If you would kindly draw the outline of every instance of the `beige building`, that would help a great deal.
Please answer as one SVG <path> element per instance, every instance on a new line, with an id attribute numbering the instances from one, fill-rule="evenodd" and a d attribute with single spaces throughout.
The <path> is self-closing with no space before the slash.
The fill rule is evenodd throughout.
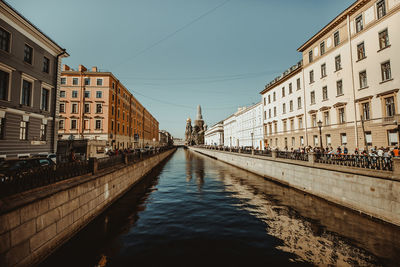
<path id="1" fill-rule="evenodd" d="M 398 144 L 398 134 L 397 129 L 399 100 L 396 95 L 400 87 L 400 77 L 397 77 L 400 72 L 400 57 L 397 52 L 400 47 L 400 0 L 358 0 L 329 23 L 298 49 L 302 54 L 303 64 L 296 69 L 292 68 L 267 86 L 261 93 L 264 101 L 264 124 L 265 140 L 276 147 L 297 147 L 303 145 L 320 146 L 318 121 L 322 121 L 322 143 L 323 147 L 345 145 L 350 148 L 370 146 L 394 146 Z M 298 94 L 293 93 L 293 97 L 283 96 L 283 88 L 287 89 L 288 83 L 296 86 L 300 78 L 300 88 Z M 294 101 L 296 107 L 302 101 L 304 107 L 292 112 L 287 111 L 290 101 Z M 268 98 L 275 93 L 278 100 L 269 102 Z M 272 117 L 268 116 L 271 109 Z"/>

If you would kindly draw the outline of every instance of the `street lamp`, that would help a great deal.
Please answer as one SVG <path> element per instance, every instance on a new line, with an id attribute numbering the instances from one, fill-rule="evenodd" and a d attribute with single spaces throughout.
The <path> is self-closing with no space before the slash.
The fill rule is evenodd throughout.
<path id="1" fill-rule="evenodd" d="M 254 149 L 254 145 L 253 138 L 254 134 L 252 131 L 251 135 L 252 149 Z"/>
<path id="2" fill-rule="evenodd" d="M 322 152 L 323 147 L 322 142 L 322 124 L 323 124 L 321 120 L 320 119 L 317 123 L 317 124 L 319 128 L 320 142 L 320 146 Z"/>

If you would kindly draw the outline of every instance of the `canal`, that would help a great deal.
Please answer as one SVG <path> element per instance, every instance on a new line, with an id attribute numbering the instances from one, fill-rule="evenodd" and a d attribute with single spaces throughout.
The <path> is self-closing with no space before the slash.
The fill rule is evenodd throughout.
<path id="1" fill-rule="evenodd" d="M 331 265 L 346 266 L 396 266 L 400 261 L 400 231 L 397 227 L 370 219 L 317 198 L 278 184 L 213 159 L 179 148 L 167 162 L 148 175 L 145 179 L 47 259 L 41 266 L 217 266 L 253 266 L 257 265 L 284 266 L 290 265 L 297 266 Z"/>

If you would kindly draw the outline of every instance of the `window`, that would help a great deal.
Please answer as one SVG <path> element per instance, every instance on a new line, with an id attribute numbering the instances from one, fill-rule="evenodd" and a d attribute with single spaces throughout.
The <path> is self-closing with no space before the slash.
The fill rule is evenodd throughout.
<path id="1" fill-rule="evenodd" d="M 102 104 L 96 104 L 96 113 L 102 113 Z"/>
<path id="2" fill-rule="evenodd" d="M 101 120 L 95 120 L 95 128 L 96 130 L 100 130 L 101 128 Z"/>
<path id="3" fill-rule="evenodd" d="M 267 119 L 267 113 L 268 112 L 264 111 L 264 120 Z"/>
<path id="4" fill-rule="evenodd" d="M 114 121 L 111 121 L 111 130 L 114 130 Z"/>
<path id="5" fill-rule="evenodd" d="M 90 98 L 90 91 L 85 90 L 84 93 L 84 97 L 86 98 Z"/>
<path id="6" fill-rule="evenodd" d="M 285 87 L 282 87 L 282 97 L 285 97 Z"/>
<path id="7" fill-rule="evenodd" d="M 312 114 L 314 115 L 311 115 L 311 119 L 312 127 L 317 127 L 317 119 L 316 114 Z"/>
<path id="8" fill-rule="evenodd" d="M 78 104 L 76 103 L 72 103 L 71 113 L 78 113 Z"/>
<path id="9" fill-rule="evenodd" d="M 24 51 L 24 61 L 30 64 L 32 64 L 33 56 L 33 48 L 25 44 Z"/>
<path id="10" fill-rule="evenodd" d="M 289 104 L 290 112 L 294 111 L 293 110 L 293 100 L 290 100 Z"/>
<path id="11" fill-rule="evenodd" d="M 385 103 L 386 118 L 387 117 L 391 117 L 395 115 L 395 108 L 394 97 L 392 96 L 384 99 Z"/>
<path id="12" fill-rule="evenodd" d="M 23 85 L 22 89 L 21 102 L 22 105 L 30 106 L 31 101 L 32 89 L 32 83 L 25 80 L 23 80 Z"/>
<path id="13" fill-rule="evenodd" d="M 370 120 L 370 104 L 369 102 L 365 102 L 361 104 L 362 106 L 363 121 L 364 120 Z"/>
<path id="14" fill-rule="evenodd" d="M 74 90 L 73 92 L 72 90 L 72 98 L 78 98 L 78 91 Z"/>
<path id="15" fill-rule="evenodd" d="M 341 140 L 341 145 L 347 145 L 347 137 L 346 133 L 342 133 L 340 134 Z"/>
<path id="16" fill-rule="evenodd" d="M 66 83 L 66 78 L 65 77 L 61 77 L 61 81 L 60 79 L 61 85 L 65 85 Z"/>
<path id="17" fill-rule="evenodd" d="M 330 125 L 330 122 L 329 111 L 325 111 L 324 114 L 324 124 L 325 126 Z"/>
<path id="18" fill-rule="evenodd" d="M 4 51 L 9 52 L 10 50 L 10 33 L 6 31 L 2 28 L 0 28 L 0 49 Z"/>
<path id="19" fill-rule="evenodd" d="M 65 127 L 65 121 L 64 120 L 60 120 L 59 123 L 59 130 L 63 130 Z"/>
<path id="20" fill-rule="evenodd" d="M 339 55 L 335 57 L 335 67 L 336 71 L 340 70 L 341 68 L 341 56 Z"/>
<path id="21" fill-rule="evenodd" d="M 361 60 L 365 58 L 365 47 L 364 42 L 361 43 L 357 45 L 357 50 L 358 60 Z"/>
<path id="22" fill-rule="evenodd" d="M 328 100 L 328 91 L 327 86 L 325 86 L 322 88 L 322 92 L 323 100 Z"/>
<path id="23" fill-rule="evenodd" d="M 293 90 L 292 89 L 292 83 L 289 83 L 289 94 L 292 94 Z"/>
<path id="24" fill-rule="evenodd" d="M 102 86 L 103 84 L 103 79 L 97 79 L 96 82 L 97 86 Z"/>
<path id="25" fill-rule="evenodd" d="M 338 80 L 340 81 L 337 81 L 337 96 L 343 95 L 343 85 L 342 80 Z"/>
<path id="26" fill-rule="evenodd" d="M 293 131 L 294 131 L 294 120 L 292 120 L 294 119 L 290 120 L 290 130 Z"/>
<path id="27" fill-rule="evenodd" d="M 286 105 L 287 104 L 283 103 L 282 108 L 282 113 L 285 114 L 286 112 Z"/>
<path id="28" fill-rule="evenodd" d="M 368 86 L 367 83 L 367 74 L 365 70 L 363 72 L 362 70 L 359 74 L 360 88 L 362 89 L 367 87 Z"/>
<path id="29" fill-rule="evenodd" d="M 311 91 L 313 92 L 310 92 L 311 104 L 315 104 L 315 91 Z"/>
<path id="30" fill-rule="evenodd" d="M 386 1 L 382 0 L 377 3 L 377 13 L 378 19 L 379 19 L 386 15 L 386 9 L 385 2 Z"/>
<path id="31" fill-rule="evenodd" d="M 396 146 L 398 143 L 398 134 L 397 130 L 389 130 L 388 133 L 388 145 L 391 146 Z"/>
<path id="32" fill-rule="evenodd" d="M 59 108 L 60 106 L 59 111 L 61 113 L 65 113 L 65 103 L 60 103 L 60 104 Z"/>
<path id="33" fill-rule="evenodd" d="M 302 136 L 300 136 L 300 146 L 304 146 L 304 137 Z"/>
<path id="34" fill-rule="evenodd" d="M 278 131 L 277 124 L 275 121 L 274 126 L 274 132 L 277 133 Z"/>
<path id="35" fill-rule="evenodd" d="M 345 108 L 343 107 L 338 109 L 339 117 L 339 123 L 341 124 L 345 123 L 346 119 L 345 121 Z"/>
<path id="36" fill-rule="evenodd" d="M 311 83 L 315 82 L 314 81 L 314 72 L 312 69 L 309 73 L 310 84 Z"/>
<path id="37" fill-rule="evenodd" d="M 390 45 L 389 40 L 388 31 L 386 28 L 385 30 L 379 33 L 379 41 L 380 49 L 382 49 L 388 47 Z"/>
<path id="38" fill-rule="evenodd" d="M 339 31 L 338 31 L 334 33 L 334 45 L 335 47 L 339 45 L 340 43 L 340 38 Z"/>
<path id="39" fill-rule="evenodd" d="M 298 97 L 297 100 L 298 109 L 301 109 L 302 108 L 302 104 L 301 97 Z"/>
<path id="40" fill-rule="evenodd" d="M 272 124 L 269 124 L 269 134 L 270 134 L 274 133 L 272 131 Z"/>
<path id="41" fill-rule="evenodd" d="M 47 131 L 47 125 L 45 124 L 41 124 L 40 129 L 40 140 L 42 141 L 46 141 Z"/>
<path id="42" fill-rule="evenodd" d="M 5 118 L 0 118 L 0 139 L 4 139 L 5 137 Z"/>
<path id="43" fill-rule="evenodd" d="M 287 130 L 287 121 L 283 121 L 283 131 L 286 132 Z"/>
<path id="44" fill-rule="evenodd" d="M 113 105 L 111 111 L 113 112 L 111 112 L 113 116 L 114 114 L 114 107 Z"/>
<path id="45" fill-rule="evenodd" d="M 50 60 L 46 57 L 44 57 L 43 60 L 43 66 L 42 71 L 46 73 L 49 73 L 50 64 Z"/>
<path id="46" fill-rule="evenodd" d="M 71 121 L 71 130 L 76 130 L 77 128 L 77 120 L 73 119 Z"/>
<path id="47" fill-rule="evenodd" d="M 64 90 L 60 91 L 60 98 L 65 98 L 66 96 L 66 91 L 62 91 Z"/>
<path id="48" fill-rule="evenodd" d="M 325 54 L 325 42 L 321 42 L 323 43 L 320 43 L 320 54 L 321 56 Z"/>
<path id="49" fill-rule="evenodd" d="M 96 98 L 102 98 L 102 91 L 96 91 Z"/>
<path id="50" fill-rule="evenodd" d="M 326 134 L 325 139 L 327 147 L 328 146 L 332 145 L 331 144 L 331 135 L 330 134 Z"/>
<path id="51" fill-rule="evenodd" d="M 112 82 L 112 89 L 115 89 L 115 84 L 116 83 Z"/>
<path id="52" fill-rule="evenodd" d="M 313 145 L 316 146 L 314 147 L 319 146 L 319 140 L 317 135 L 313 135 Z"/>
<path id="53" fill-rule="evenodd" d="M 90 104 L 89 103 L 85 103 L 84 108 L 84 112 L 86 113 L 90 113 Z"/>
<path id="54" fill-rule="evenodd" d="M 325 63 L 321 65 L 321 78 L 327 77 L 326 76 L 326 64 Z"/>
<path id="55" fill-rule="evenodd" d="M 48 89 L 42 88 L 41 106 L 41 109 L 45 111 L 48 111 L 49 109 L 50 91 Z"/>
<path id="56" fill-rule="evenodd" d="M 301 88 L 301 82 L 299 77 L 297 80 L 297 90 L 300 90 Z"/>
<path id="57" fill-rule="evenodd" d="M 368 132 L 365 132 L 365 140 L 368 146 L 372 146 L 372 135 L 370 131 L 366 131 Z"/>
<path id="58" fill-rule="evenodd" d="M 9 82 L 9 73 L 4 71 L 0 70 L 0 99 L 3 100 L 8 100 Z"/>
<path id="59" fill-rule="evenodd" d="M 277 93 L 273 92 L 273 101 L 276 101 L 276 94 Z"/>
<path id="60" fill-rule="evenodd" d="M 313 52 L 311 49 L 309 52 L 309 62 L 311 63 L 313 60 Z"/>
<path id="61" fill-rule="evenodd" d="M 72 79 L 73 85 L 78 85 L 78 78 L 74 78 Z"/>
<path id="62" fill-rule="evenodd" d="M 265 107 L 266 104 L 266 98 L 264 96 L 263 101 Z"/>
<path id="63" fill-rule="evenodd" d="M 359 15 L 356 19 L 355 21 L 356 25 L 356 33 L 357 33 L 363 30 L 363 20 L 362 15 Z"/>
<path id="64" fill-rule="evenodd" d="M 271 102 L 271 98 L 269 94 L 268 96 L 268 104 L 272 103 Z"/>
<path id="65" fill-rule="evenodd" d="M 295 147 L 295 137 L 292 137 L 291 140 L 292 140 L 291 143 L 292 147 Z"/>
<path id="66" fill-rule="evenodd" d="M 20 140 L 28 140 L 28 122 L 24 121 L 21 121 L 20 124 Z"/>
<path id="67" fill-rule="evenodd" d="M 90 78 L 84 78 L 84 84 L 86 85 L 90 85 Z"/>
<path id="68" fill-rule="evenodd" d="M 390 61 L 386 62 L 381 64 L 382 81 L 386 81 L 391 79 L 391 72 Z"/>
<path id="69" fill-rule="evenodd" d="M 276 107 L 274 107 L 274 117 L 276 117 L 277 116 Z"/>
<path id="70" fill-rule="evenodd" d="M 269 109 L 269 118 L 271 118 L 271 109 Z"/>

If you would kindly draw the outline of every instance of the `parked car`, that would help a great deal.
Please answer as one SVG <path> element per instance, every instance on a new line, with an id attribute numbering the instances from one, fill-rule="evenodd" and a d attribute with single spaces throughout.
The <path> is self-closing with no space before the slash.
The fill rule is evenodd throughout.
<path id="1" fill-rule="evenodd" d="M 54 163 L 57 163 L 57 158 L 56 154 L 49 154 L 47 157 L 47 158 L 52 160 Z"/>
<path id="2" fill-rule="evenodd" d="M 0 162 L 0 182 L 3 182 L 11 177 L 16 175 L 21 176 L 31 173 L 34 169 L 46 166 L 56 166 L 52 159 L 46 158 L 36 157 L 38 158 L 29 158 L 9 160 L 5 160 Z"/>

